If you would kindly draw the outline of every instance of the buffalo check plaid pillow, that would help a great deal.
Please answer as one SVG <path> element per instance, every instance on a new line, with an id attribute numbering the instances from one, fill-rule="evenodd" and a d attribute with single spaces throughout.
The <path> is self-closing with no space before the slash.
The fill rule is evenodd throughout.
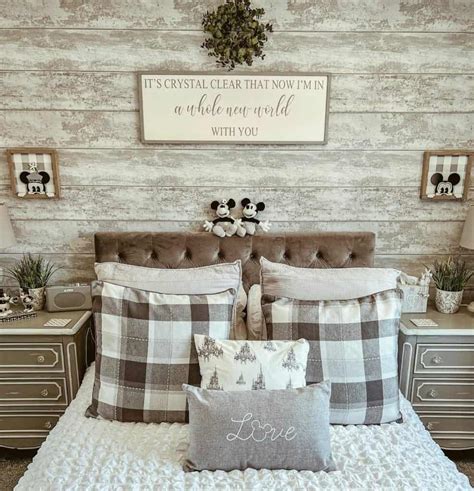
<path id="1" fill-rule="evenodd" d="M 393 289 L 356 299 L 333 301 L 306 301 L 266 296 L 262 296 L 262 307 L 265 318 L 269 339 L 288 340 L 307 339 L 310 345 L 306 377 L 307 385 L 329 379 L 332 387 L 331 400 L 331 424 L 379 424 L 399 419 L 399 392 L 398 385 L 397 344 L 401 310 L 401 291 Z"/>
<path id="2" fill-rule="evenodd" d="M 126 422 L 185 422 L 187 417 L 186 395 L 182 390 L 182 383 L 199 386 L 201 380 L 198 358 L 193 339 L 194 334 L 203 334 L 218 339 L 229 339 L 232 322 L 233 305 L 235 300 L 235 290 L 228 290 L 221 293 L 202 295 L 176 295 L 156 293 L 98 281 L 93 284 L 93 307 L 97 346 L 94 385 L 91 404 L 85 415 Z"/>

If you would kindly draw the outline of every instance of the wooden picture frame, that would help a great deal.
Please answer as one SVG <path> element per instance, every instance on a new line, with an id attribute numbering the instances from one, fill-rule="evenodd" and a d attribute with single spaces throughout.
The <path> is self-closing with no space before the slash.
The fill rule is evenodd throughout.
<path id="1" fill-rule="evenodd" d="M 474 152 L 466 150 L 439 150 L 435 151 L 425 151 L 423 155 L 423 165 L 420 194 L 421 200 L 444 201 L 466 201 L 469 192 L 471 172 Z"/>
<path id="2" fill-rule="evenodd" d="M 7 158 L 9 169 L 12 191 L 15 196 L 22 199 L 60 199 L 60 183 L 58 157 L 55 149 L 39 147 L 20 147 L 18 148 L 11 148 L 6 150 Z"/>
<path id="3" fill-rule="evenodd" d="M 137 73 L 140 124 L 140 141 L 145 144 L 204 144 L 289 145 L 307 144 L 326 145 L 328 141 L 329 104 L 331 80 L 331 74 L 309 72 L 287 73 L 263 72 L 254 73 L 244 72 L 183 72 L 141 71 Z M 270 116 L 265 112 L 273 103 L 278 116 Z M 199 112 L 199 107 L 206 113 L 195 119 L 194 111 Z M 257 115 L 260 108 L 265 116 Z"/>

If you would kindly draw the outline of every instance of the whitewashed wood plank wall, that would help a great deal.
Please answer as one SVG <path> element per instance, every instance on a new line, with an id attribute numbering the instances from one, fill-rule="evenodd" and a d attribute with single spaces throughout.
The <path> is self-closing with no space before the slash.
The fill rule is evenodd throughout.
<path id="1" fill-rule="evenodd" d="M 276 30 L 267 46 L 267 58 L 246 71 L 304 72 L 321 71 L 332 73 L 328 146 L 143 146 L 138 138 L 138 109 L 135 72 L 139 70 L 215 70 L 214 64 L 199 47 L 203 37 L 199 22 L 205 10 L 218 4 L 220 0 L 127 0 L 108 2 L 42 0 L 17 0 L 0 3 L 1 150 L 13 146 L 50 146 L 58 148 L 63 197 L 60 201 L 24 201 L 11 197 L 5 158 L 0 161 L 0 200 L 8 203 L 20 244 L 0 254 L 0 265 L 10 264 L 23 252 L 41 253 L 65 267 L 56 281 L 83 281 L 93 278 L 93 233 L 102 230 L 199 231 L 211 200 L 222 197 L 263 199 L 268 205 L 264 216 L 274 223 L 274 232 L 371 230 L 377 233 L 377 265 L 400 267 L 413 274 L 422 270 L 424 263 L 459 251 L 474 266 L 474 255 L 457 247 L 468 203 L 429 203 L 418 200 L 423 149 L 474 148 L 474 12 L 472 0 L 440 1 L 344 0 L 254 0 L 264 6 Z"/>

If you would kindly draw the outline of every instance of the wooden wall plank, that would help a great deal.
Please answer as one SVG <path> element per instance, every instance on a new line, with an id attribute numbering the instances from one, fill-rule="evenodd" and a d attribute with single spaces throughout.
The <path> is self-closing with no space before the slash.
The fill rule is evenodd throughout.
<path id="1" fill-rule="evenodd" d="M 273 35 L 266 49 L 265 61 L 259 61 L 251 70 L 283 72 L 304 71 L 325 71 L 333 73 L 454 73 L 474 73 L 474 57 L 470 56 L 473 48 L 474 36 L 468 33 L 379 33 L 375 32 L 311 33 L 288 33 L 280 32 Z M 0 44 L 2 48 L 0 56 L 0 66 L 9 70 L 82 70 L 104 71 L 171 70 L 215 70 L 215 63 L 200 46 L 204 37 L 200 32 L 178 31 L 140 31 L 139 35 L 134 31 L 42 29 L 0 29 Z"/>
<path id="2" fill-rule="evenodd" d="M 335 113 L 330 115 L 328 132 L 329 140 L 327 145 L 316 147 L 322 149 L 347 149 L 420 150 L 430 148 L 468 148 L 474 146 L 474 121 L 470 113 Z M 4 126 L 3 143 L 4 147 L 21 146 L 50 146 L 72 148 L 144 148 L 139 139 L 139 127 L 138 112 L 64 111 L 0 111 L 0 120 Z M 227 145 L 228 148 L 243 148 L 233 145 Z M 210 144 L 205 148 L 213 148 Z"/>
<path id="3" fill-rule="evenodd" d="M 378 255 L 377 253 L 375 260 L 375 267 L 388 267 L 402 270 L 403 271 L 409 272 L 409 274 L 420 275 L 425 269 L 425 265 L 431 265 L 436 260 L 442 260 L 448 257 L 445 255 Z M 470 268 L 474 269 L 474 255 L 460 255 L 459 257 L 466 262 L 466 263 Z M 469 284 L 474 285 L 474 281 Z"/>
<path id="4" fill-rule="evenodd" d="M 43 253 L 42 255 L 45 259 L 51 261 L 62 268 L 55 274 L 50 282 L 51 285 L 57 285 L 80 282 L 91 282 L 94 278 L 94 258 L 93 254 L 53 254 Z M 0 263 L 3 268 L 8 268 L 13 266 L 15 262 L 21 258 L 21 254 L 0 254 Z M 16 285 L 16 282 L 5 275 L 2 286 L 11 286 Z"/>
<path id="5" fill-rule="evenodd" d="M 202 220 L 209 212 L 209 205 L 215 199 L 224 197 L 238 199 L 255 196 L 269 205 L 264 217 L 272 221 L 346 221 L 350 220 L 371 221 L 387 220 L 430 221 L 464 220 L 470 202 L 434 202 L 420 200 L 418 187 L 410 188 L 388 188 L 380 187 L 359 189 L 342 187 L 328 188 L 303 187 L 297 188 L 243 188 L 233 184 L 223 188 L 207 187 L 115 187 L 111 186 L 79 187 L 62 186 L 63 200 L 44 200 L 33 210 L 30 201 L 9 197 L 7 187 L 0 188 L 0 197 L 4 196 L 13 219 L 51 219 L 66 220 L 72 218 L 79 220 L 191 220 Z M 474 191 L 469 198 L 474 198 Z"/>
<path id="6" fill-rule="evenodd" d="M 203 148 L 183 150 L 179 147 L 164 150 L 159 147 L 129 150 L 97 149 L 58 150 L 62 186 L 147 186 L 166 187 L 175 186 L 198 187 L 222 187 L 224 175 L 226 181 L 249 187 L 335 187 L 340 186 L 361 188 L 378 186 L 389 187 L 416 187 L 421 183 L 422 151 L 322 151 L 303 148 L 292 150 L 259 150 L 254 148 L 214 150 Z M 0 185 L 8 186 L 10 182 L 7 166 L 0 166 Z M 474 184 L 474 168 L 472 174 Z"/>
<path id="7" fill-rule="evenodd" d="M 389 222 L 359 221 L 343 221 L 339 222 L 325 221 L 310 222 L 288 221 L 277 221 L 272 223 L 271 233 L 302 233 L 310 231 L 327 232 L 369 231 L 376 233 L 376 254 L 397 255 L 404 254 L 423 255 L 462 253 L 468 255 L 474 252 L 458 247 L 464 221 L 437 221 L 433 222 L 393 221 Z M 135 232 L 139 231 L 160 232 L 203 232 L 203 220 L 209 216 L 204 212 L 201 221 L 149 221 L 97 220 L 91 221 L 77 220 L 72 217 L 68 220 L 38 220 L 34 219 L 16 220 L 13 224 L 18 244 L 2 252 L 9 253 L 53 253 L 90 254 L 93 249 L 93 234 L 102 231 L 119 231 Z M 239 217 L 238 211 L 234 216 Z"/>
<path id="8" fill-rule="evenodd" d="M 472 88 L 474 81 L 474 75 L 416 74 L 342 74 L 333 76 L 331 81 L 330 112 L 474 112 L 474 98 Z M 0 103 L 0 109 L 45 110 L 103 110 L 138 111 L 137 78 L 135 73 L 103 72 L 80 72 L 16 71 L 3 73 L 3 93 Z"/>
<path id="9" fill-rule="evenodd" d="M 303 148 L 295 150 L 259 150 L 252 147 L 241 151 L 237 149 L 213 150 L 204 149 L 183 150 L 179 147 L 171 149 L 157 147 L 129 150 L 97 149 L 59 150 L 59 159 L 62 185 L 85 186 L 97 185 L 124 186 L 222 186 L 224 175 L 226 181 L 249 187 L 269 186 L 280 187 L 314 186 L 335 187 L 342 185 L 349 187 L 398 186 L 416 186 L 421 180 L 422 152 L 386 151 L 310 151 Z M 9 182 L 8 166 L 0 166 L 0 184 L 7 186 Z"/>
<path id="10" fill-rule="evenodd" d="M 308 1 L 294 0 L 275 0 L 269 1 L 257 0 L 254 4 L 264 6 L 266 10 L 265 20 L 272 21 L 276 30 L 311 30 L 326 31 L 361 30 L 444 31 L 465 31 L 474 30 L 472 3 L 468 0 L 445 1 L 419 0 L 412 2 L 388 0 L 357 0 L 349 2 L 335 2 L 331 0 Z M 199 29 L 203 13 L 208 9 L 215 8 L 222 0 L 158 0 L 142 0 L 138 2 L 131 0 L 123 0 L 111 2 L 59 2 L 55 0 L 16 0 L 12 2 L 2 2 L 0 9 L 0 27 L 48 27 L 126 29 Z"/>

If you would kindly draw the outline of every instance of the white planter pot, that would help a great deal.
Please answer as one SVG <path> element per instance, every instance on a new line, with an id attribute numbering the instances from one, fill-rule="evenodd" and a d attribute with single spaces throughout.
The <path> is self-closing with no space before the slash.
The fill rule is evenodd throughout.
<path id="1" fill-rule="evenodd" d="M 461 303 L 463 295 L 463 291 L 454 292 L 437 289 L 436 290 L 435 304 L 438 311 L 442 313 L 451 314 L 455 313 L 459 310 Z"/>
<path id="2" fill-rule="evenodd" d="M 40 311 L 44 309 L 45 301 L 45 287 L 40 287 L 42 288 L 28 289 L 28 294 L 32 297 L 33 301 L 32 306 L 34 311 Z"/>

